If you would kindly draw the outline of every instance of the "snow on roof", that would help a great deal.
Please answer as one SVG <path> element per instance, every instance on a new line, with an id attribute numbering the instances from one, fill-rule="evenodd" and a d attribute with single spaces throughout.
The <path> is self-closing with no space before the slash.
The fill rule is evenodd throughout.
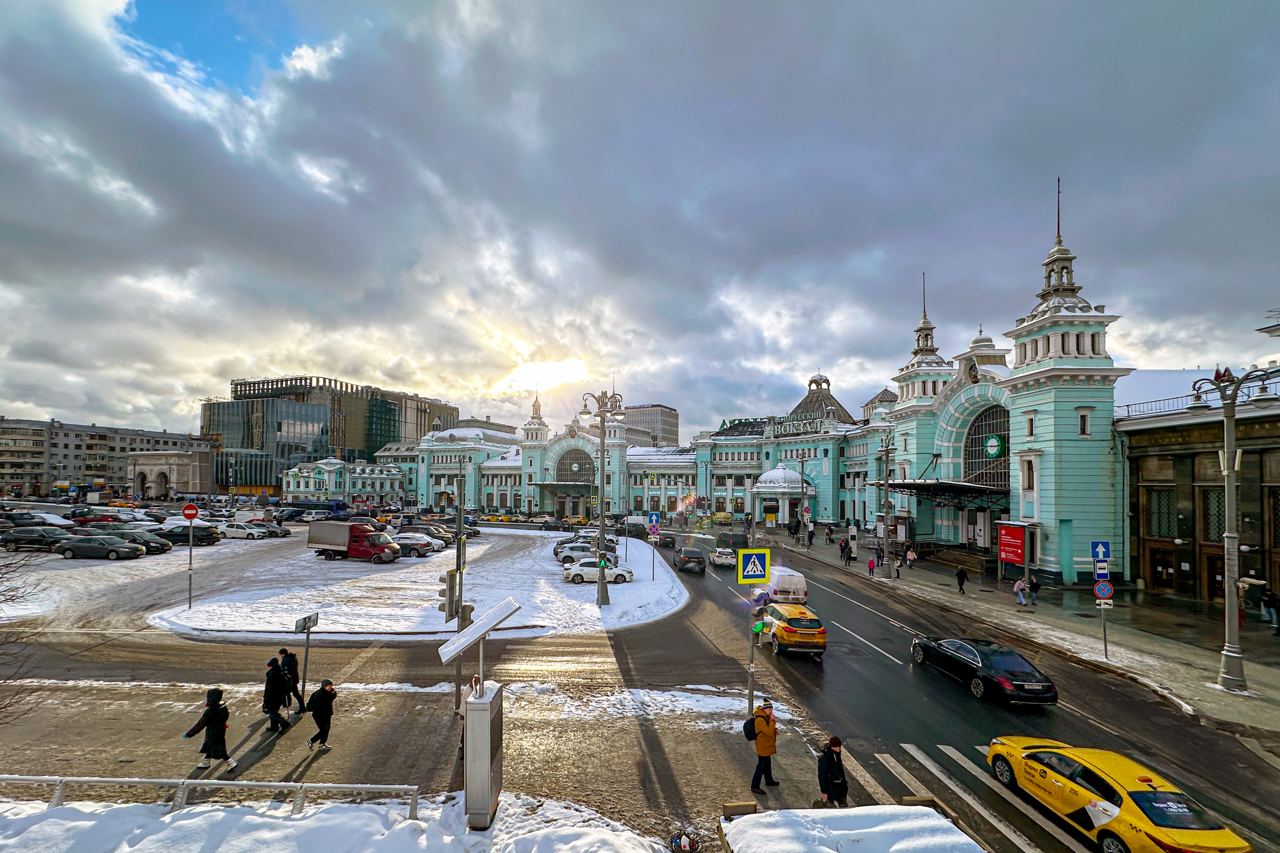
<path id="1" fill-rule="evenodd" d="M 454 428 L 429 433 L 423 437 L 423 443 L 443 443 L 476 440 L 498 444 L 509 445 L 519 442 L 519 437 L 513 434 L 481 428 Z"/>
<path id="2" fill-rule="evenodd" d="M 776 810 L 743 816 L 721 822 L 728 845 L 736 853 L 833 853 L 857 849 L 858 853 L 896 853 L 907 850 L 917 853 L 981 853 L 982 848 L 938 812 L 923 806 L 867 806 L 837 809 Z"/>
<path id="3" fill-rule="evenodd" d="M 481 464 L 481 468 L 486 470 L 496 468 L 519 468 L 521 465 L 521 449 L 518 445 L 498 457 L 486 461 Z"/>
<path id="4" fill-rule="evenodd" d="M 666 447 L 652 447 L 630 446 L 627 450 L 627 460 L 629 464 L 641 463 L 646 464 L 687 464 L 693 461 L 695 449 L 691 447 L 670 446 Z"/>

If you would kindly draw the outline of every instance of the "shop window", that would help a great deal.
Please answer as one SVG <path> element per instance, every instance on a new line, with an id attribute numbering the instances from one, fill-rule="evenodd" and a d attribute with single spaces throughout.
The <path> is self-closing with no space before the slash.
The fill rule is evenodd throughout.
<path id="1" fill-rule="evenodd" d="M 1144 534 L 1148 537 L 1170 539 L 1175 538 L 1177 531 L 1177 519 L 1175 489 L 1171 488 L 1144 488 L 1146 504 L 1146 527 Z"/>
<path id="2" fill-rule="evenodd" d="M 643 500 L 642 496 L 633 496 L 633 509 L 639 512 L 643 511 Z"/>
<path id="3" fill-rule="evenodd" d="M 726 500 L 724 496 L 719 496 L 715 498 L 715 512 L 726 512 Z"/>
<path id="4" fill-rule="evenodd" d="M 1220 542 L 1225 528 L 1225 494 L 1223 490 L 1218 488 L 1202 489 L 1201 496 L 1201 505 L 1202 517 L 1201 522 L 1202 540 L 1206 542 Z"/>

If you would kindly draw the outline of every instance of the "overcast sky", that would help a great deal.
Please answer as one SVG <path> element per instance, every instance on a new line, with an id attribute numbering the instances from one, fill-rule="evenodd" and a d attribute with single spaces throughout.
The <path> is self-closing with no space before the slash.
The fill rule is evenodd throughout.
<path id="1" fill-rule="evenodd" d="M 1121 315 L 1110 341 L 1120 364 L 1147 367 L 1254 361 L 1277 347 L 1253 331 L 1280 302 L 1274 254 L 1280 227 L 1280 3 L 974 2 L 393 2 L 369 4 L 266 0 L 14 2 L 0 2 L 0 414 L 195 430 L 199 397 L 226 395 L 231 378 L 310 372 L 448 398 L 469 414 L 523 422 L 535 386 L 554 424 L 570 416 L 583 390 L 613 382 L 629 402 L 661 401 L 680 408 L 684 437 L 725 417 L 783 413 L 803 396 L 806 377 L 821 368 L 844 404 L 854 410 L 909 359 L 922 270 L 929 271 L 929 309 L 944 355 L 962 352 L 980 324 L 998 337 L 1031 308 L 1054 232 L 1054 180 L 1063 176 L 1063 230 L 1087 298 Z"/>

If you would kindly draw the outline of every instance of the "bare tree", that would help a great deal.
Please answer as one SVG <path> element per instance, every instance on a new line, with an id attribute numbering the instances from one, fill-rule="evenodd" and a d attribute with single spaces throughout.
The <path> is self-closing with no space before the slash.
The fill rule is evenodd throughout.
<path id="1" fill-rule="evenodd" d="M 0 724 L 11 722 L 29 711 L 35 704 L 32 692 L 22 690 L 19 682 L 26 674 L 29 655 L 28 643 L 37 629 L 30 620 L 5 621 L 21 613 L 23 604 L 36 593 L 38 586 L 29 573 L 32 556 L 0 551 Z"/>

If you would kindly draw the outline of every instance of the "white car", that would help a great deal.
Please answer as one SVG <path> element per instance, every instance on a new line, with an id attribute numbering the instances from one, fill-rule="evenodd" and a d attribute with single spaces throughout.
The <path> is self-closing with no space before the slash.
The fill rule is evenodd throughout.
<path id="1" fill-rule="evenodd" d="M 554 516 L 546 514 L 542 514 L 540 515 L 536 515 L 528 519 L 529 523 L 538 523 L 553 522 L 557 520 Z"/>
<path id="2" fill-rule="evenodd" d="M 322 510 L 306 510 L 298 520 L 299 522 L 306 523 L 319 520 L 325 520 L 331 516 L 330 512 Z"/>
<path id="3" fill-rule="evenodd" d="M 564 547 L 556 557 L 558 561 L 564 564 L 591 557 L 597 553 L 594 542 L 589 543 L 583 542 L 575 542 Z M 616 553 L 608 553 L 608 557 L 612 563 L 616 564 L 617 560 Z"/>
<path id="4" fill-rule="evenodd" d="M 224 538 L 258 540 L 267 538 L 267 531 L 242 523 L 230 522 L 218 526 L 218 531 Z"/>
<path id="5" fill-rule="evenodd" d="M 736 568 L 737 564 L 737 557 L 734 549 L 724 548 L 716 548 L 710 554 L 709 558 L 710 562 L 713 567 Z"/>
<path id="6" fill-rule="evenodd" d="M 564 569 L 564 580 L 577 584 L 581 584 L 585 582 L 597 582 L 598 577 L 597 573 L 598 569 L 597 561 L 593 556 L 565 564 Z M 612 566 L 606 570 L 606 580 L 611 583 L 618 584 L 635 580 L 632 570 L 622 567 Z"/>
<path id="7" fill-rule="evenodd" d="M 126 522 L 129 529 L 138 531 L 151 532 L 161 529 L 162 525 L 153 521 L 134 521 L 130 522 Z"/>
<path id="8" fill-rule="evenodd" d="M 392 536 L 392 541 L 401 546 L 401 556 L 416 557 L 427 556 L 430 553 L 444 550 L 445 545 L 442 541 L 420 533 L 403 533 Z"/>
<path id="9" fill-rule="evenodd" d="M 33 515 L 40 519 L 43 524 L 57 527 L 67 529 L 77 526 L 77 523 L 63 516 L 51 513 L 39 512 L 34 512 Z"/>

